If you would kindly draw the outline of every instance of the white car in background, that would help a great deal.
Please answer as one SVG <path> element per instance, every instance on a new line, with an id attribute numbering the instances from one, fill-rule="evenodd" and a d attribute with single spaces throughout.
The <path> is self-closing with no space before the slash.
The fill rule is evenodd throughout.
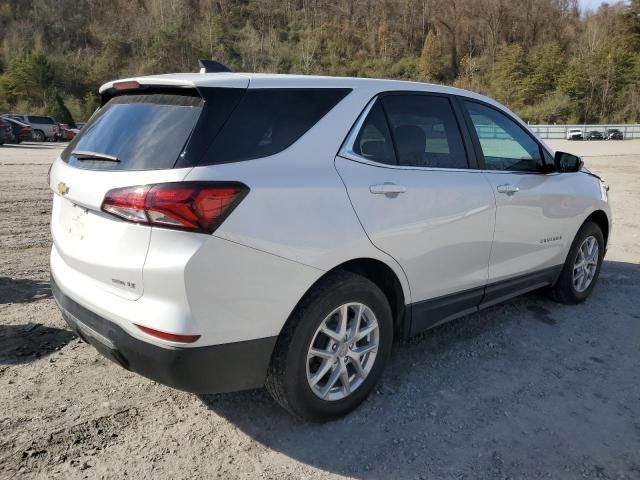
<path id="1" fill-rule="evenodd" d="M 464 90 L 428 84 L 368 79 L 233 73 L 199 73 L 142 77 L 107 83 L 100 90 L 102 106 L 53 164 L 49 180 L 53 193 L 51 273 L 52 290 L 68 324 L 81 337 L 118 364 L 170 386 L 193 392 L 220 392 L 265 386 L 275 399 L 293 414 L 318 422 L 345 415 L 369 395 L 390 356 L 393 338 L 404 338 L 543 286 L 559 301 L 570 304 L 584 301 L 594 289 L 607 244 L 612 219 L 602 179 L 582 169 L 580 158 L 548 149 L 515 114 L 491 99 Z"/>
<path id="2" fill-rule="evenodd" d="M 583 140 L 584 136 L 583 130 L 579 129 L 569 129 L 566 134 L 566 139 L 569 140 Z"/>

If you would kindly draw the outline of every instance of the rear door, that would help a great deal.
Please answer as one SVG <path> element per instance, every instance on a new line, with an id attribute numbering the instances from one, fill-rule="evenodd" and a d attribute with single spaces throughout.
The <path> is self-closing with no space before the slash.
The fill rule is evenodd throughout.
<path id="1" fill-rule="evenodd" d="M 146 89 L 142 91 L 126 92 L 111 99 L 95 114 L 82 131 L 69 145 L 54 164 L 50 176 L 50 186 L 55 191 L 51 227 L 55 250 L 64 268 L 82 280 L 97 283 L 101 288 L 128 299 L 138 299 L 143 293 L 142 272 L 151 236 L 152 228 L 120 220 L 101 211 L 101 205 L 106 193 L 113 188 L 168 182 L 182 181 L 195 163 L 197 155 L 203 153 L 215 134 L 216 118 L 229 113 L 233 102 L 218 101 L 213 93 L 205 99 L 195 90 L 183 89 L 156 91 Z M 239 97 L 245 89 L 210 89 L 223 91 L 224 98 Z"/>
<path id="2" fill-rule="evenodd" d="M 452 103 L 447 96 L 419 94 L 388 94 L 372 102 L 354 128 L 336 161 L 336 166 L 345 184 L 356 212 L 372 242 L 380 249 L 394 257 L 406 272 L 414 301 L 414 332 L 466 312 L 474 311 L 482 296 L 487 277 L 494 223 L 494 196 L 489 184 L 480 172 L 469 169 L 469 163 L 475 161 L 466 130 L 459 125 Z"/>

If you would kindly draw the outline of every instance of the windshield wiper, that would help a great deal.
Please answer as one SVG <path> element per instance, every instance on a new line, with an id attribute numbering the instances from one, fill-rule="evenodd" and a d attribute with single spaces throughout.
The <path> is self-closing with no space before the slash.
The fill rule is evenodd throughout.
<path id="1" fill-rule="evenodd" d="M 85 151 L 75 150 L 70 153 L 79 160 L 98 160 L 114 162 L 120 162 L 120 159 L 114 156 L 109 155 L 90 151 Z"/>

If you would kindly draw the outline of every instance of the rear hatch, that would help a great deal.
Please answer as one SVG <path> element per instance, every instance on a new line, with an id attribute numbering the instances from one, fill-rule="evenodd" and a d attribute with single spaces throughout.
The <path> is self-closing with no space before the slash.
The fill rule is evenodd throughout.
<path id="1" fill-rule="evenodd" d="M 79 274 L 80 278 L 124 298 L 135 300 L 143 294 L 143 268 L 151 236 L 152 227 L 123 221 L 102 211 L 101 206 L 107 192 L 116 188 L 181 181 L 198 161 L 215 134 L 216 124 L 223 121 L 219 118 L 230 113 L 230 97 L 240 96 L 244 89 L 210 89 L 147 87 L 129 81 L 127 86 L 134 89 L 116 93 L 112 98 L 103 98 L 104 104 L 93 116 L 81 132 L 66 148 L 50 170 L 50 186 L 55 191 L 51 227 L 55 249 L 68 268 Z"/>

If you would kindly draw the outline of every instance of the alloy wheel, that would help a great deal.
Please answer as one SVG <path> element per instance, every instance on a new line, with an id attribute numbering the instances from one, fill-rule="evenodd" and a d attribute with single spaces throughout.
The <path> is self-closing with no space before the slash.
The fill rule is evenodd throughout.
<path id="1" fill-rule="evenodd" d="M 599 256 L 598 240 L 593 236 L 588 236 L 583 242 L 578 251 L 573 268 L 573 283 L 574 287 L 577 292 L 584 292 L 591 284 L 595 275 L 597 268 Z"/>
<path id="2" fill-rule="evenodd" d="M 308 383 L 315 395 L 323 400 L 334 401 L 346 398 L 363 383 L 373 368 L 378 349 L 380 333 L 377 319 L 371 309 L 362 303 L 347 303 L 333 310 L 320 324 L 315 333 L 308 350 L 306 370 Z"/>

